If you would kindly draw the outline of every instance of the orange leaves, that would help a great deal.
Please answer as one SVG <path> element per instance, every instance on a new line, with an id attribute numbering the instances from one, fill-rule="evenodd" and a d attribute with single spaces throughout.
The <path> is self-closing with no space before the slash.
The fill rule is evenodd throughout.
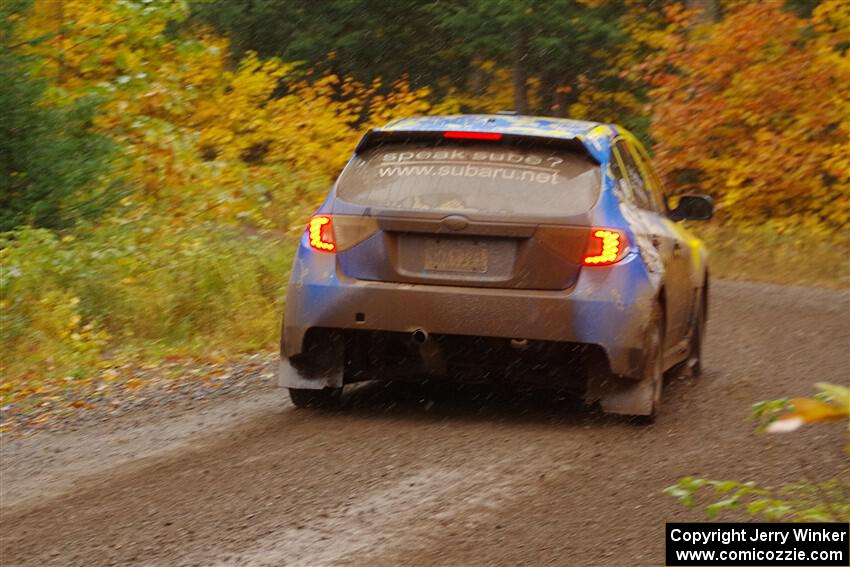
<path id="1" fill-rule="evenodd" d="M 798 419 L 803 423 L 811 423 L 831 421 L 837 421 L 847 417 L 847 413 L 846 409 L 841 409 L 828 403 L 819 400 L 807 398 L 794 398 L 790 402 L 794 408 L 793 412 L 784 417 L 779 421 L 791 419 Z"/>
<path id="2" fill-rule="evenodd" d="M 805 424 L 846 420 L 850 419 L 850 388 L 826 383 L 818 383 L 817 387 L 822 391 L 821 398 L 796 398 L 790 401 L 792 410 L 771 423 L 767 427 L 767 431 L 774 432 L 783 432 L 792 431 Z"/>
<path id="3" fill-rule="evenodd" d="M 806 223 L 813 219 L 832 227 L 843 227 L 850 221 L 850 164 L 846 161 L 850 144 L 850 59 L 836 47 L 841 36 L 834 21 L 840 21 L 840 11 L 817 10 L 813 21 L 803 20 L 784 10 L 780 1 L 740 4 L 719 23 L 691 29 L 674 20 L 667 33 L 662 54 L 645 66 L 653 86 L 653 133 L 659 164 L 673 188 L 709 192 L 721 198 L 721 206 L 727 217 L 744 222 L 753 218 L 769 218 L 789 225 Z M 810 33 L 812 22 L 820 33 Z"/>

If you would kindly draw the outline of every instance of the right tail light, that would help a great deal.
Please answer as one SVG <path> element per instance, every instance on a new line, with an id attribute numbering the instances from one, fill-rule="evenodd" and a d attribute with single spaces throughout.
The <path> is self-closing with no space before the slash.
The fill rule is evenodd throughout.
<path id="1" fill-rule="evenodd" d="M 582 261 L 583 265 L 588 266 L 604 266 L 613 264 L 620 261 L 626 254 L 628 248 L 628 244 L 626 236 L 624 232 L 617 230 L 605 228 L 593 228 L 591 232 L 586 251 Z"/>

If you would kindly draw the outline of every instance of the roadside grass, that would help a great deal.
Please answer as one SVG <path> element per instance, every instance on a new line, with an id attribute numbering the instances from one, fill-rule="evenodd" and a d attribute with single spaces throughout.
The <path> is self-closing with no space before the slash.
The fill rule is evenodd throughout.
<path id="1" fill-rule="evenodd" d="M 148 364 L 167 358 L 222 357 L 273 349 L 278 341 L 284 293 L 294 242 L 293 237 L 269 234 L 243 234 L 232 228 L 210 225 L 183 227 L 165 226 L 164 221 L 149 219 L 132 223 L 118 222 L 62 238 L 47 230 L 25 229 L 0 235 L 0 348 L 3 352 L 0 382 L 0 406 L 31 396 L 64 396 L 66 392 L 99 380 L 105 369 L 123 367 L 129 363 Z"/>
<path id="2" fill-rule="evenodd" d="M 810 287 L 821 287 L 846 291 L 850 290 L 850 234 L 828 236 L 803 232 L 783 233 L 767 226 L 749 227 L 727 227 L 711 224 L 691 223 L 690 229 L 706 242 L 710 256 L 710 265 L 713 278 L 753 281 Z"/>

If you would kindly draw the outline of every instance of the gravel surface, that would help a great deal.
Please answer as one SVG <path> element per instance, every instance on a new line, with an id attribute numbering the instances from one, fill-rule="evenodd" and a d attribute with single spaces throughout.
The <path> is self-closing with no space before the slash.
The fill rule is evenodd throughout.
<path id="1" fill-rule="evenodd" d="M 490 565 L 663 565 L 664 522 L 705 520 L 700 511 L 684 509 L 660 491 L 684 475 L 755 481 L 767 485 L 849 476 L 845 423 L 818 426 L 783 435 L 757 434 L 747 419 L 752 401 L 811 394 L 817 381 L 848 383 L 850 371 L 850 295 L 834 291 L 723 281 L 714 285 L 706 349 L 706 370 L 702 379 L 674 379 L 665 390 L 665 404 L 657 424 L 644 427 L 577 408 L 575 403 L 543 393 L 518 397 L 487 389 L 438 391 L 401 385 L 365 384 L 345 393 L 343 410 L 331 412 L 296 411 L 271 383 L 272 361 L 256 361 L 212 393 L 192 387 L 144 395 L 145 400 L 103 420 L 104 412 L 78 413 L 49 430 L 3 437 L 0 465 L 0 559 L 3 565 Z"/>
<path id="2" fill-rule="evenodd" d="M 226 359 L 205 360 L 179 359 L 146 364 L 130 363 L 99 370 L 94 377 L 83 383 L 75 383 L 62 390 L 29 395 L 16 402 L 0 407 L 0 432 L 8 433 L 7 438 L 30 435 L 44 431 L 72 431 L 96 421 L 110 421 L 122 416 L 149 412 L 160 406 L 167 406 L 172 410 L 181 406 L 192 408 L 222 397 L 232 397 L 246 390 L 254 392 L 259 388 L 270 388 L 274 382 L 278 359 L 275 353 L 258 353 Z"/>

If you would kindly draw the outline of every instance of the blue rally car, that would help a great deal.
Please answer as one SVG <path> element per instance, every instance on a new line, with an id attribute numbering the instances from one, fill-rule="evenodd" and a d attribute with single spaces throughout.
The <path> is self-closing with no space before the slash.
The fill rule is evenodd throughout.
<path id="1" fill-rule="evenodd" d="M 681 196 L 673 208 L 643 146 L 623 127 L 574 120 L 502 115 L 467 115 L 405 118 L 368 132 L 303 234 L 291 272 L 282 332 L 279 384 L 287 388 L 296 407 L 323 406 L 336 401 L 345 383 L 376 379 L 507 381 L 581 392 L 588 403 L 599 403 L 603 411 L 652 419 L 659 408 L 664 373 L 677 365 L 698 374 L 707 310 L 709 279 L 706 249 L 677 221 L 710 219 L 714 209 L 710 199 L 699 195 Z"/>

